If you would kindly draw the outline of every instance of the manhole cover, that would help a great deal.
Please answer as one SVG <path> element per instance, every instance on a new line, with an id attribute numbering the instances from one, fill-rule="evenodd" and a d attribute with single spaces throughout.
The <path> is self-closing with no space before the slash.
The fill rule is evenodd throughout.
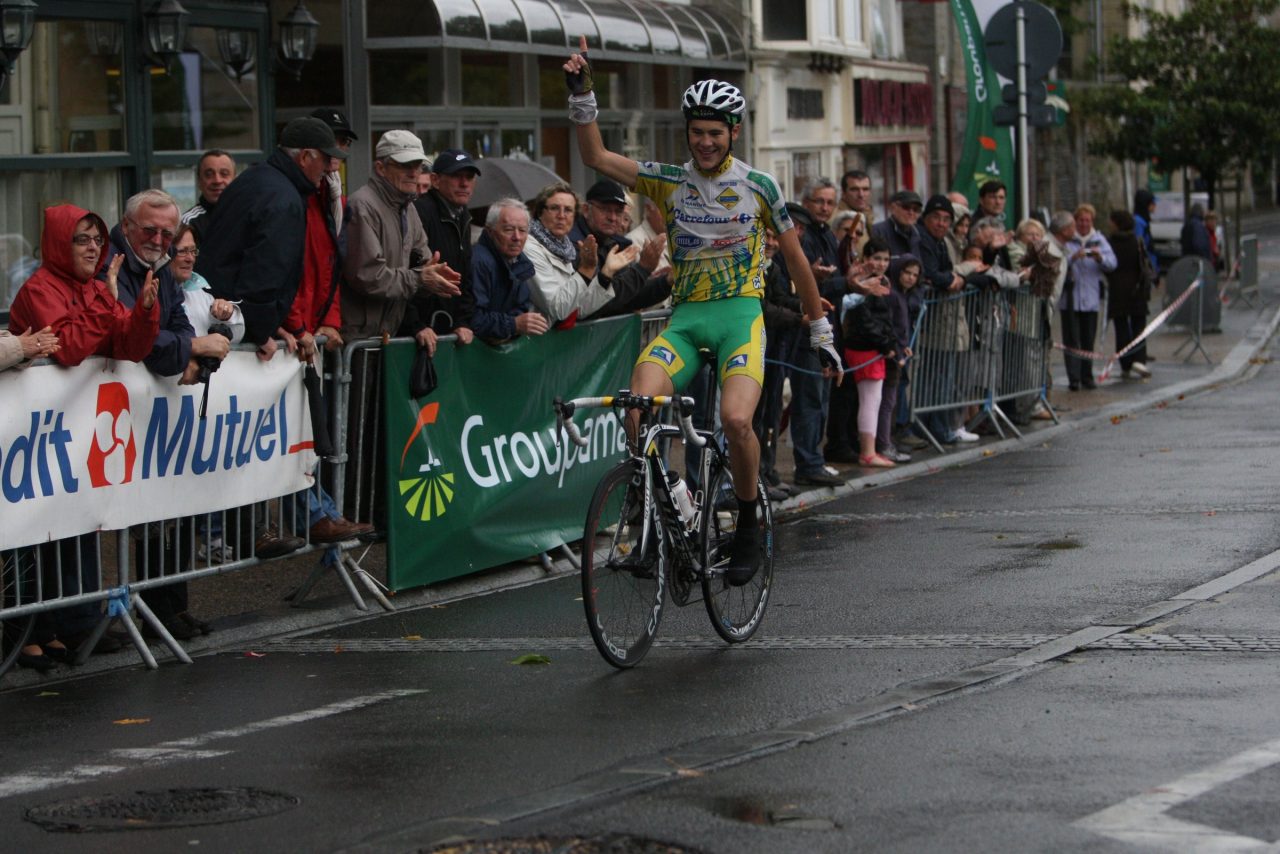
<path id="1" fill-rule="evenodd" d="M 296 807 L 301 802 L 297 797 L 267 790 L 242 788 L 198 788 L 140 791 L 127 794 L 77 798 L 47 804 L 27 810 L 25 818 L 46 830 L 78 832 L 111 831 L 208 825 L 258 818 L 276 814 Z"/>
<path id="2" fill-rule="evenodd" d="M 646 838 L 622 834 L 612 834 L 604 836 L 584 837 L 548 837 L 544 836 L 467 841 L 459 843 L 447 844 L 430 849 L 426 854 L 702 854 L 698 849 Z"/>

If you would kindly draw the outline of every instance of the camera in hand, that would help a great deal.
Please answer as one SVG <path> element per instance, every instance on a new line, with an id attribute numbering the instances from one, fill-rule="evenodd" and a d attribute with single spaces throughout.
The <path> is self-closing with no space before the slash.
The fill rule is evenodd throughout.
<path id="1" fill-rule="evenodd" d="M 196 381 L 204 386 L 200 407 L 199 416 L 202 420 L 206 417 L 209 382 L 212 373 L 218 370 L 223 360 L 215 356 L 198 356 L 196 360 L 198 368 Z M 231 342 L 233 333 L 229 325 L 223 322 L 215 322 L 209 326 L 209 334 L 219 334 Z"/>

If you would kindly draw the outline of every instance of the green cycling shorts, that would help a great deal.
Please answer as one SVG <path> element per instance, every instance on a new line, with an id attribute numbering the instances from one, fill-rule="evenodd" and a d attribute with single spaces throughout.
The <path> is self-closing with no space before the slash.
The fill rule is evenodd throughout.
<path id="1" fill-rule="evenodd" d="M 671 379 L 675 392 L 682 390 L 696 373 L 702 363 L 701 351 L 708 351 L 714 355 L 719 366 L 719 380 L 721 384 L 730 376 L 739 375 L 749 376 L 762 386 L 764 373 L 765 332 L 760 298 L 742 296 L 715 300 L 679 303 L 674 309 L 669 324 L 642 352 L 636 364 L 653 363 L 662 368 Z"/>

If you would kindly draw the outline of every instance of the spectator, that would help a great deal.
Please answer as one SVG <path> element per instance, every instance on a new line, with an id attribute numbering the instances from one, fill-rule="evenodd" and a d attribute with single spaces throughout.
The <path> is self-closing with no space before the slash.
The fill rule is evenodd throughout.
<path id="1" fill-rule="evenodd" d="M 665 221 L 661 210 L 655 201 L 646 196 L 637 196 L 638 203 L 641 213 L 638 224 L 626 234 L 626 238 L 634 245 L 644 246 L 650 241 L 660 237 L 664 239 L 662 253 L 657 263 L 656 269 L 660 270 L 670 266 L 669 248 L 665 243 Z"/>
<path id="2" fill-rule="evenodd" d="M 869 236 L 869 229 L 866 218 L 860 212 L 844 212 L 851 217 L 845 235 L 838 243 L 837 255 L 840 268 L 839 272 L 843 275 L 847 275 L 850 266 L 859 260 L 862 248 L 865 244 Z"/>
<path id="3" fill-rule="evenodd" d="M 857 425 L 859 444 L 858 465 L 872 467 L 893 467 L 895 462 L 877 453 L 876 447 L 882 391 L 886 377 L 886 364 L 897 357 L 897 344 L 888 296 L 874 295 L 860 295 L 858 302 L 842 314 L 844 354 L 847 368 L 852 370 L 858 396 Z M 873 235 L 863 249 L 864 268 L 867 276 L 880 279 L 882 287 L 888 290 L 888 281 L 884 275 L 890 264 L 889 247 Z"/>
<path id="4" fill-rule="evenodd" d="M 193 270 L 199 254 L 195 234 L 189 225 L 184 223 L 179 226 L 173 242 L 171 267 L 175 281 L 183 290 L 185 313 L 197 337 L 207 335 L 211 324 L 215 321 L 225 323 L 232 329 L 231 344 L 237 344 L 243 339 L 244 331 L 243 316 L 238 306 L 226 300 L 214 298 L 207 281 Z"/>
<path id="5" fill-rule="evenodd" d="M 599 266 L 595 236 L 589 235 L 575 246 L 568 236 L 573 227 L 577 209 L 577 197 L 568 183 L 558 182 L 545 187 L 533 201 L 529 240 L 524 251 L 536 270 L 530 291 L 533 304 L 553 325 L 565 322 L 568 326 L 579 318 L 586 318 L 611 300 L 615 292 L 601 283 L 619 271 L 624 262 L 619 252 L 611 253 L 615 269 L 603 271 L 604 277 L 598 277 Z"/>
<path id="6" fill-rule="evenodd" d="M 1108 317 L 1114 324 L 1116 353 L 1123 351 L 1145 328 L 1154 275 L 1146 259 L 1146 252 L 1135 232 L 1135 217 L 1123 210 L 1115 210 L 1109 215 L 1114 230 L 1109 241 L 1115 257 L 1115 268 L 1106 276 L 1109 286 Z M 1152 375 L 1148 366 L 1145 341 L 1119 359 L 1125 377 L 1135 374 L 1144 380 Z"/>
<path id="7" fill-rule="evenodd" d="M 876 453 L 895 463 L 911 462 L 911 455 L 896 447 L 894 437 L 895 418 L 898 410 L 899 393 L 906 385 L 906 364 L 913 354 L 911 343 L 914 320 L 920 309 L 917 290 L 921 269 L 919 259 L 908 255 L 894 259 L 889 266 L 887 275 L 891 289 L 886 298 L 889 304 L 891 321 L 896 344 L 894 357 L 886 360 L 886 370 L 876 432 Z"/>
<path id="8" fill-rule="evenodd" d="M 216 296 L 238 302 L 246 320 L 245 340 L 258 346 L 261 357 L 270 358 L 276 347 L 273 336 L 286 318 L 302 274 L 306 229 L 306 204 L 326 174 L 332 159 L 345 160 L 347 153 L 338 147 L 332 130 L 324 122 L 311 116 L 291 120 L 282 131 L 278 147 L 265 161 L 250 168 L 224 192 L 206 230 L 196 268 L 210 283 Z"/>
<path id="9" fill-rule="evenodd" d="M 978 208 L 974 215 L 974 219 L 989 218 L 994 218 L 1004 230 L 1006 222 L 1005 210 L 1007 198 L 1007 189 L 1005 184 L 998 180 L 989 180 L 980 185 L 979 192 Z"/>
<path id="10" fill-rule="evenodd" d="M 1218 218 L 1216 212 L 1208 209 L 1204 214 L 1204 221 L 1209 240 L 1211 266 L 1216 271 L 1224 270 L 1224 262 L 1221 255 L 1219 237 Z"/>
<path id="11" fill-rule="evenodd" d="M 1156 207 L 1156 203 L 1153 193 L 1144 188 L 1136 191 L 1134 196 L 1133 215 L 1135 223 L 1135 234 L 1147 254 L 1151 269 L 1158 274 L 1160 269 L 1158 257 L 1154 250 L 1153 237 L 1151 231 L 1151 225 Z"/>
<path id="12" fill-rule="evenodd" d="M 837 211 L 833 216 L 830 227 L 836 239 L 837 247 L 841 245 L 849 238 L 860 218 L 860 214 L 853 211 Z"/>
<path id="13" fill-rule="evenodd" d="M 1202 258 L 1213 264 L 1212 242 L 1205 221 L 1205 210 L 1202 204 L 1197 202 L 1192 204 L 1186 221 L 1181 231 L 1181 251 L 1183 256 L 1193 256 Z"/>
<path id="14" fill-rule="evenodd" d="M 951 232 L 954 213 L 953 203 L 944 195 L 930 196 L 916 227 L 921 265 L 921 283 L 928 289 L 926 295 L 931 302 L 932 317 L 925 320 L 922 346 L 934 352 L 935 376 L 917 378 L 917 382 L 926 379 L 935 389 L 954 390 L 958 387 L 961 358 L 970 348 L 970 333 L 962 302 L 959 298 L 950 298 L 964 288 L 966 280 L 955 272 L 947 238 Z M 944 444 L 978 441 L 978 436 L 962 426 L 962 409 L 947 409 L 925 413 L 921 418 L 926 430 Z M 921 447 L 926 443 L 903 438 L 902 445 Z"/>
<path id="15" fill-rule="evenodd" d="M 1065 351 L 1064 356 L 1071 391 L 1096 388 L 1091 359 L 1073 351 L 1091 351 L 1095 345 L 1097 333 L 1097 317 L 1105 284 L 1105 274 L 1116 269 L 1116 258 L 1107 239 L 1093 227 L 1096 210 L 1091 204 L 1081 204 L 1074 213 L 1075 236 L 1066 245 L 1069 270 L 1059 305 Z"/>
<path id="16" fill-rule="evenodd" d="M 125 257 L 119 269 L 119 300 L 126 306 L 132 306 L 145 281 L 155 279 L 160 307 L 160 328 L 151 350 L 144 360 L 149 370 L 161 376 L 180 376 L 179 384 L 194 384 L 199 370 L 197 359 L 202 357 L 225 358 L 229 350 L 230 340 L 218 334 L 197 337 L 184 309 L 184 293 L 174 277 L 169 251 L 180 223 L 178 206 L 173 197 L 161 190 L 151 189 L 136 194 L 127 201 L 122 222 L 112 230 L 109 244 L 108 263 L 117 255 Z"/>
<path id="17" fill-rule="evenodd" d="M 352 145 L 358 138 L 345 115 L 336 109 L 322 107 L 312 111 L 311 116 L 324 122 L 333 131 L 337 147 L 345 152 L 349 152 Z M 324 174 L 328 192 L 322 189 L 322 200 L 329 205 L 332 218 L 339 232 L 344 227 L 345 197 L 341 174 L 338 168 L 332 168 Z M 342 248 L 343 242 L 339 239 L 339 252 Z"/>
<path id="18" fill-rule="evenodd" d="M 419 291 L 410 302 L 399 335 L 415 338 L 421 346 L 434 350 L 436 337 L 455 333 L 460 344 L 470 344 L 474 336 L 470 325 L 475 303 L 470 270 L 472 248 L 469 206 L 480 170 L 467 152 L 451 148 L 437 155 L 431 170 L 431 186 L 428 192 L 420 195 L 414 203 L 431 249 L 439 253 L 439 260 L 458 273 L 460 294 L 456 296 L 441 296 L 429 290 Z"/>
<path id="19" fill-rule="evenodd" d="M 912 190 L 901 190 L 890 196 L 888 218 L 871 227 L 870 236 L 877 238 L 888 246 L 893 257 L 909 254 L 920 258 L 919 238 L 916 226 L 922 214 L 923 203 L 919 195 Z"/>
<path id="20" fill-rule="evenodd" d="M 1019 268 L 1012 261 L 1009 251 L 1010 241 L 1001 221 L 993 217 L 982 217 L 975 222 L 969 231 L 970 245 L 979 248 L 982 252 L 981 262 L 987 267 L 980 273 L 993 280 L 994 286 L 1004 289 L 1016 289 L 1031 275 L 1029 268 Z"/>
<path id="21" fill-rule="evenodd" d="M 422 289 L 442 297 L 460 297 L 460 274 L 431 252 L 422 223 L 410 204 L 417 198 L 417 180 L 426 157 L 419 138 L 409 130 L 393 130 L 383 133 L 375 149 L 374 176 L 348 199 L 347 251 L 344 263 L 346 285 L 341 292 L 342 334 L 348 340 L 396 334 L 411 300 Z M 434 351 L 434 337 L 428 348 Z"/>
<path id="22" fill-rule="evenodd" d="M 473 327 L 479 337 L 494 343 L 505 341 L 520 335 L 541 335 L 549 329 L 546 318 L 534 311 L 530 294 L 530 285 L 535 273 L 533 264 L 523 252 L 529 233 L 529 215 L 524 203 L 516 199 L 507 198 L 496 201 L 489 209 L 485 229 L 474 250 L 473 267 L 476 308 Z"/>
<path id="23" fill-rule="evenodd" d="M 841 180 L 841 195 L 837 210 L 842 211 L 853 211 L 863 215 L 864 229 L 869 230 L 875 218 L 872 202 L 872 190 L 870 177 L 864 170 L 852 169 L 843 174 Z M 856 257 L 861 253 L 862 245 L 855 247 Z M 867 237 L 865 233 L 861 243 L 865 243 Z"/>
<path id="24" fill-rule="evenodd" d="M 195 233 L 197 243 L 201 243 L 205 228 L 223 193 L 236 176 L 236 166 L 233 156 L 228 152 L 221 149 L 211 149 L 203 154 L 197 164 L 195 171 L 196 183 L 199 197 L 197 203 L 183 214 L 181 220 L 183 224 L 190 226 Z"/>
<path id="25" fill-rule="evenodd" d="M 128 307 L 147 283 L 155 282 L 160 306 L 160 328 L 150 354 L 143 360 L 149 369 L 160 376 L 180 376 L 179 384 L 196 384 L 202 358 L 224 359 L 229 351 L 230 340 L 216 332 L 197 337 L 186 313 L 183 287 L 176 280 L 169 251 L 181 222 L 177 202 L 163 191 L 150 188 L 127 199 L 123 220 L 111 233 L 110 252 L 125 259 L 119 270 L 119 300 Z M 190 545 L 194 537 L 194 518 L 179 519 L 171 529 L 166 526 L 148 538 L 146 561 L 139 560 L 139 566 L 153 578 L 190 569 Z M 211 631 L 208 624 L 188 613 L 188 588 L 185 581 L 143 590 L 140 596 L 167 631 L 180 641 Z M 149 637 L 159 636 L 148 622 L 142 630 Z"/>
<path id="26" fill-rule="evenodd" d="M 49 325 L 39 330 L 29 329 L 18 335 L 14 335 L 6 329 L 0 329 L 0 371 L 16 367 L 24 367 L 35 359 L 51 356 L 58 348 L 58 339 Z"/>
<path id="27" fill-rule="evenodd" d="M 123 257 L 107 268 L 104 244 L 108 233 L 104 222 L 95 214 L 69 204 L 46 208 L 41 244 L 42 264 L 19 290 L 10 312 L 9 330 L 17 336 L 48 328 L 58 337 L 59 348 L 50 355 L 63 366 L 74 366 L 93 355 L 138 362 L 148 355 L 157 335 L 159 319 L 154 281 L 147 283 L 143 296 L 130 311 L 117 298 L 118 271 Z M 107 277 L 101 282 L 94 277 L 105 268 Z"/>
<path id="28" fill-rule="evenodd" d="M 852 416 L 850 406 L 831 408 L 831 381 L 822 375 L 822 364 L 817 352 L 810 348 L 804 335 L 794 337 L 787 362 L 791 365 L 790 384 L 792 395 L 789 426 L 795 463 L 794 482 L 803 485 L 830 486 L 842 484 L 845 480 L 824 464 L 844 455 L 842 447 L 828 445 L 825 457 L 822 448 L 824 433 L 828 431 L 828 418 L 846 425 Z M 800 202 L 810 221 L 800 237 L 800 243 L 822 297 L 835 305 L 844 293 L 844 280 L 839 274 L 838 246 L 829 225 L 836 203 L 836 184 L 825 178 L 819 178 L 804 187 Z M 847 401 L 850 392 L 857 399 L 851 383 L 845 383 L 836 390 L 839 402 Z"/>
<path id="29" fill-rule="evenodd" d="M 20 289 L 10 312 L 9 329 L 22 341 L 25 352 L 32 338 L 46 343 L 41 349 L 47 351 L 50 331 L 57 335 L 60 347 L 50 353 L 59 364 L 73 367 L 92 355 L 139 362 L 149 353 L 157 334 L 160 314 L 154 280 L 149 275 L 131 312 L 117 298 L 117 277 L 123 258 L 106 265 L 107 225 L 95 214 L 69 204 L 47 208 L 41 242 L 42 264 Z M 76 647 L 85 642 L 103 617 L 100 606 L 86 602 L 39 615 L 29 644 L 20 651 L 20 664 L 43 672 L 72 657 Z M 43 544 L 36 549 L 46 590 L 68 595 L 97 591 L 98 538 L 95 533 Z M 104 634 L 92 652 L 118 651 L 120 642 Z M 94 277 L 105 268 L 104 283 Z"/>
<path id="30" fill-rule="evenodd" d="M 627 201 L 625 192 L 619 183 L 602 178 L 588 189 L 582 214 L 569 236 L 576 245 L 590 233 L 596 240 L 598 258 L 612 269 L 614 262 L 609 257 L 612 252 L 622 253 L 625 263 L 617 274 L 602 280 L 602 284 L 613 289 L 615 297 L 596 313 L 596 317 L 608 317 L 645 309 L 663 302 L 670 294 L 670 278 L 658 268 L 666 246 L 666 233 L 660 233 L 640 246 L 631 242 L 625 235 L 627 229 Z M 675 252 L 678 260 L 679 248 Z"/>

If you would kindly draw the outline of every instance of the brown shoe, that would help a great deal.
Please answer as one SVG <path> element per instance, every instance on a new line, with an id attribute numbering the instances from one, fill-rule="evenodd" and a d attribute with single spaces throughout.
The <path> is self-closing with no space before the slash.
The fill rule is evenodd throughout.
<path id="1" fill-rule="evenodd" d="M 374 529 L 373 525 L 365 523 L 354 523 L 341 516 L 335 519 L 325 518 L 314 524 L 309 531 L 310 541 L 314 543 L 332 543 L 355 539 L 373 533 Z"/>
<path id="2" fill-rule="evenodd" d="M 282 556 L 298 550 L 307 543 L 300 537 L 279 534 L 274 528 L 268 528 L 255 540 L 254 553 L 259 559 L 268 559 Z"/>

